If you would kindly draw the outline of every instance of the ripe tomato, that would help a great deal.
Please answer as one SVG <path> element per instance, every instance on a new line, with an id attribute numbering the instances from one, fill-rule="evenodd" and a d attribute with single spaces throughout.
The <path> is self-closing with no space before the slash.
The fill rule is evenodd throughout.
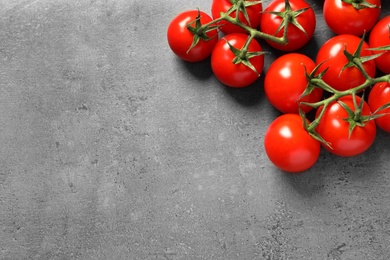
<path id="1" fill-rule="evenodd" d="M 357 67 L 348 67 L 343 70 L 343 67 L 349 62 L 344 53 L 345 48 L 350 54 L 354 54 L 361 40 L 358 36 L 344 34 L 333 37 L 323 44 L 318 51 L 316 59 L 316 65 L 323 63 L 318 71 L 319 73 L 328 68 L 328 70 L 322 78 L 325 82 L 335 89 L 341 91 L 350 89 L 358 86 L 364 83 L 366 79 Z M 374 77 L 376 72 L 376 68 L 374 60 L 370 60 L 363 63 L 364 68 L 371 77 Z M 368 50 L 369 46 L 366 42 L 364 42 L 360 56 L 372 56 L 372 51 Z"/>
<path id="2" fill-rule="evenodd" d="M 277 167 L 284 171 L 293 173 L 305 171 L 314 165 L 319 158 L 320 150 L 320 142 L 316 140 L 304 129 L 301 117 L 297 114 L 283 114 L 274 120 L 269 126 L 265 134 L 264 143 L 265 152 L 272 163 Z"/>
<path id="3" fill-rule="evenodd" d="M 290 21 L 287 34 L 288 43 L 284 45 L 281 45 L 271 41 L 266 42 L 276 49 L 284 51 L 293 51 L 301 48 L 312 38 L 316 25 L 316 19 L 315 14 L 310 5 L 303 0 L 291 0 L 289 1 L 293 14 L 293 20 L 301 26 L 302 28 L 299 28 Z M 283 19 L 281 16 L 276 14 L 275 12 L 283 12 L 285 9 L 285 0 L 273 0 L 265 9 L 262 15 L 260 23 L 260 28 L 262 32 L 279 37 L 283 36 L 284 30 L 281 26 Z M 309 8 L 301 13 L 298 11 L 306 8 Z M 302 31 L 303 27 L 304 31 Z"/>
<path id="4" fill-rule="evenodd" d="M 323 14 L 325 21 L 329 27 L 334 33 L 339 34 L 352 34 L 358 36 L 362 36 L 364 32 L 370 31 L 377 21 L 380 15 L 381 9 L 381 0 L 365 0 L 366 2 L 377 7 L 368 7 L 357 9 L 350 3 L 347 3 L 347 1 L 339 0 L 325 0 L 323 8 Z M 359 5 L 358 1 L 354 1 Z"/>
<path id="5" fill-rule="evenodd" d="M 202 39 L 189 51 L 194 39 L 194 34 L 188 30 L 187 25 L 193 23 L 192 27 L 196 26 L 194 21 L 197 17 L 199 11 L 200 17 L 200 22 L 202 25 L 208 23 L 212 21 L 211 17 L 205 13 L 201 11 L 195 10 L 188 10 L 190 11 L 185 11 L 177 15 L 170 23 L 167 30 L 167 37 L 168 43 L 171 49 L 177 56 L 186 61 L 191 62 L 197 62 L 205 59 L 210 56 L 213 49 L 218 40 L 218 34 L 217 30 L 213 30 L 206 33 L 206 35 L 211 39 L 206 41 Z"/>
<path id="6" fill-rule="evenodd" d="M 262 6 L 261 2 L 254 4 L 250 2 L 258 2 L 258 0 L 247 0 L 242 4 L 247 5 L 245 9 L 249 22 L 247 20 L 243 12 L 242 7 L 239 10 L 239 18 L 240 22 L 253 28 L 257 28 L 259 24 L 262 10 Z M 213 0 L 211 7 L 211 10 L 213 19 L 216 19 L 220 17 L 220 13 L 223 12 L 225 13 L 234 6 L 234 4 L 238 2 L 237 0 L 232 1 L 230 0 Z M 235 33 L 247 33 L 247 31 L 240 27 L 236 25 L 230 23 L 226 21 L 222 21 L 219 25 L 223 25 L 220 28 L 221 31 L 226 34 Z M 236 9 L 229 15 L 234 18 L 236 17 Z"/>
<path id="7" fill-rule="evenodd" d="M 374 85 L 369 94 L 368 101 L 368 103 L 370 107 L 372 112 L 374 112 L 382 106 L 386 104 L 390 103 L 390 83 L 386 82 L 382 82 Z M 379 114 L 386 114 L 387 112 L 387 115 L 375 119 L 376 124 L 383 130 L 387 132 L 390 132 L 390 108 L 388 108 L 383 110 L 379 111 L 378 110 Z"/>
<path id="8" fill-rule="evenodd" d="M 307 102 L 311 103 L 319 101 L 323 95 L 323 90 L 319 88 L 315 88 L 310 94 L 301 98 L 308 84 L 305 72 L 305 68 L 309 74 L 313 71 L 316 65 L 313 60 L 303 54 L 295 53 L 291 53 L 280 56 L 270 66 L 265 76 L 264 87 L 265 93 L 271 104 L 283 113 L 299 113 L 299 102 Z M 302 112 L 309 112 L 313 107 L 301 105 Z"/>
<path id="9" fill-rule="evenodd" d="M 325 145 L 324 146 L 328 151 L 336 155 L 345 157 L 358 155 L 366 151 L 373 143 L 376 135 L 376 125 L 374 119 L 363 123 L 365 126 L 356 126 L 350 135 L 350 123 L 346 121 L 348 114 L 345 109 L 341 106 L 339 102 L 335 101 L 328 106 L 324 112 L 319 124 L 316 128 L 317 133 L 326 141 L 330 144 L 331 148 Z M 347 105 L 352 111 L 356 111 L 354 104 L 353 98 L 350 94 L 339 99 L 341 101 Z M 362 110 L 362 115 L 367 116 L 371 115 L 371 109 L 365 101 Z M 323 108 L 321 107 L 317 110 L 316 117 L 318 117 Z M 360 96 L 356 96 L 356 102 L 359 104 L 361 100 Z"/>
<path id="10" fill-rule="evenodd" d="M 375 48 L 379 47 L 390 46 L 390 15 L 388 15 L 380 20 L 374 27 L 371 32 L 369 38 L 369 44 L 370 48 Z M 383 54 L 379 57 L 375 59 L 375 62 L 377 66 L 377 68 L 386 74 L 390 74 L 390 51 L 387 51 L 387 52 Z M 379 53 L 381 51 L 372 51 L 375 53 Z"/>
<path id="11" fill-rule="evenodd" d="M 248 60 L 254 68 L 256 72 L 242 62 L 232 62 L 236 58 L 236 54 L 231 49 L 228 43 L 235 48 L 239 50 L 243 47 L 249 35 L 236 33 L 234 34 L 229 34 L 220 39 L 217 44 L 216 44 L 211 56 L 211 67 L 213 72 L 217 79 L 227 86 L 239 88 L 247 86 L 255 82 L 263 70 L 264 64 L 264 56 L 260 55 L 249 58 Z M 262 50 L 261 46 L 256 40 L 252 40 L 248 48 L 248 52 L 261 52 Z"/>

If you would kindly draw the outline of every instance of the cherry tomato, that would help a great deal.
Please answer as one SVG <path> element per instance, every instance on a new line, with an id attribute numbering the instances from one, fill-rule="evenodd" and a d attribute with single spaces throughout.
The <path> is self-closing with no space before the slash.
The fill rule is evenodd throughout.
<path id="1" fill-rule="evenodd" d="M 339 34 L 352 34 L 358 36 L 362 36 L 364 32 L 370 31 L 377 21 L 380 15 L 381 9 L 381 0 L 364 0 L 368 3 L 376 7 L 355 8 L 352 4 L 342 0 L 325 0 L 323 8 L 323 14 L 325 21 L 329 27 L 334 33 Z"/>
<path id="2" fill-rule="evenodd" d="M 296 21 L 304 30 L 304 31 L 292 23 L 289 23 L 287 35 L 288 43 L 283 45 L 267 40 L 267 43 L 271 45 L 273 48 L 284 51 L 293 51 L 301 48 L 312 38 L 316 25 L 316 19 L 314 11 L 308 3 L 303 0 L 290 0 L 289 2 Z M 262 15 L 260 23 L 260 28 L 262 32 L 279 37 L 283 36 L 284 30 L 281 26 L 283 18 L 274 12 L 281 12 L 285 11 L 285 0 L 273 0 L 265 9 Z M 309 8 L 301 13 L 296 11 L 306 9 L 304 8 Z"/>
<path id="3" fill-rule="evenodd" d="M 320 142 L 311 137 L 308 132 L 304 129 L 301 117 L 297 114 L 283 114 L 274 120 L 269 126 L 265 134 L 264 141 L 264 146 L 267 156 L 274 165 L 284 171 L 293 173 L 305 171 L 315 164 L 319 157 L 320 151 Z"/>
<path id="4" fill-rule="evenodd" d="M 336 155 L 346 157 L 355 156 L 364 152 L 372 145 L 376 136 L 376 125 L 374 119 L 364 123 L 364 126 L 356 126 L 350 135 L 350 123 L 346 121 L 348 114 L 345 109 L 341 106 L 339 102 L 336 101 L 327 106 L 318 126 L 316 128 L 317 133 L 327 142 L 329 142 L 331 148 L 325 145 L 324 146 L 328 151 Z M 352 111 L 356 111 L 352 95 L 348 95 L 338 99 L 348 106 Z M 367 116 L 371 115 L 371 110 L 368 104 L 364 100 L 364 104 L 362 110 L 362 115 Z M 316 117 L 318 117 L 323 108 L 321 107 L 317 110 Z M 356 101 L 358 105 L 361 101 L 361 98 L 356 95 Z"/>
<path id="5" fill-rule="evenodd" d="M 214 47 L 218 40 L 217 34 L 218 34 L 217 30 L 213 30 L 206 33 L 206 35 L 211 39 L 207 40 L 200 39 L 198 43 L 189 51 L 194 39 L 194 34 L 188 30 L 187 25 L 193 23 L 192 27 L 196 26 L 194 20 L 198 17 L 198 11 L 200 14 L 200 21 L 202 25 L 208 23 L 212 21 L 211 17 L 205 13 L 201 11 L 195 10 L 188 10 L 190 11 L 185 11 L 177 15 L 170 23 L 167 30 L 167 35 L 168 43 L 171 49 L 177 56 L 186 61 L 191 62 L 197 62 L 205 59 L 209 57 Z"/>
<path id="6" fill-rule="evenodd" d="M 261 2 L 254 4 L 250 2 L 258 2 L 258 0 L 248 0 L 243 3 L 249 5 L 245 7 L 245 9 L 249 22 L 247 20 L 241 8 L 239 8 L 239 20 L 244 24 L 253 28 L 257 28 L 259 24 L 262 10 L 262 6 Z M 234 6 L 233 2 L 237 2 L 237 0 L 233 1 L 229 0 L 213 0 L 211 7 L 211 11 L 212 13 L 213 19 L 219 18 L 221 12 L 225 13 Z M 227 34 L 234 33 L 248 33 L 245 29 L 233 24 L 226 21 L 223 21 L 219 23 L 221 25 L 220 29 L 223 33 Z M 235 9 L 230 15 L 231 17 L 235 18 L 237 13 Z"/>
<path id="7" fill-rule="evenodd" d="M 354 54 L 361 40 L 358 36 L 344 34 L 333 37 L 323 44 L 318 51 L 316 59 L 316 65 L 323 63 L 318 71 L 319 73 L 328 68 L 328 70 L 322 78 L 325 82 L 335 89 L 341 91 L 350 89 L 358 86 L 364 83 L 366 79 L 359 69 L 355 67 L 348 67 L 344 69 L 344 66 L 349 62 L 344 53 L 345 48 L 349 53 Z M 367 73 L 372 77 L 374 77 L 376 72 L 376 68 L 374 60 L 370 60 L 363 63 L 363 65 Z M 372 51 L 368 50 L 369 46 L 365 41 L 362 48 L 361 57 L 366 56 L 372 56 Z"/>
<path id="8" fill-rule="evenodd" d="M 228 43 L 236 49 L 241 50 L 249 36 L 245 34 L 234 33 L 236 34 L 229 34 L 220 39 L 213 50 L 211 57 L 211 67 L 213 72 L 217 79 L 227 86 L 239 88 L 241 87 L 245 87 L 255 82 L 263 70 L 264 62 L 264 56 L 260 55 L 249 58 L 248 60 L 255 70 L 255 71 L 242 62 L 237 63 L 233 62 L 236 57 L 236 55 L 231 49 Z M 248 48 L 248 52 L 261 52 L 262 50 L 261 46 L 256 40 L 252 40 Z"/>
<path id="9" fill-rule="evenodd" d="M 386 82 L 381 82 L 374 85 L 369 94 L 368 101 L 368 103 L 372 111 L 373 112 L 374 112 L 382 106 L 386 104 L 390 103 L 390 83 Z M 379 114 L 388 114 L 383 116 L 376 119 L 375 120 L 376 124 L 383 130 L 387 132 L 390 132 L 390 108 L 387 108 L 379 111 L 378 110 Z"/>
<path id="10" fill-rule="evenodd" d="M 280 56 L 270 66 L 265 76 L 264 85 L 265 94 L 272 105 L 283 113 L 299 113 L 299 102 L 307 102 L 311 103 L 319 101 L 321 99 L 323 92 L 321 88 L 316 88 L 308 95 L 301 98 L 308 84 L 308 81 L 306 77 L 305 70 L 310 74 L 316 66 L 313 60 L 303 54 L 295 53 L 291 53 Z M 306 113 L 310 111 L 313 107 L 301 105 L 301 110 Z"/>
<path id="11" fill-rule="evenodd" d="M 390 15 L 388 15 L 380 20 L 374 27 L 371 31 L 369 38 L 369 46 L 372 48 L 382 47 L 386 46 L 390 46 Z M 379 57 L 375 59 L 375 62 L 379 70 L 386 74 L 390 74 L 390 50 L 383 54 Z M 382 51 L 373 51 L 374 53 L 378 53 Z"/>

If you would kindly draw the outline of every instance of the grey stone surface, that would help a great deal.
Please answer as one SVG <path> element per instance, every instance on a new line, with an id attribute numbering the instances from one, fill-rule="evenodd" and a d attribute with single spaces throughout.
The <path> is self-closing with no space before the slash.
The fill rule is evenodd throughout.
<path id="1" fill-rule="evenodd" d="M 262 87 L 263 77 L 247 89 L 233 90 L 221 85 L 212 75 L 208 61 L 197 64 L 188 64 L 177 59 L 169 50 L 165 34 L 168 23 L 179 12 L 197 7 L 209 13 L 210 1 L 146 0 L 5 0 L 0 2 L 0 259 L 289 259 L 325 259 L 374 260 L 390 258 L 390 211 L 389 135 L 380 131 L 374 145 L 366 154 L 353 158 L 337 158 L 322 150 L 319 162 L 302 176 L 293 176 L 277 170 L 267 159 L 262 146 L 264 134 L 268 125 L 278 114 L 266 100 Z M 320 21 L 314 38 L 302 52 L 314 57 L 316 48 L 332 35 L 326 28 L 320 13 L 322 2 L 311 0 Z M 390 2 L 385 0 L 383 15 L 390 13 Z M 273 52 L 266 59 L 268 65 L 277 54 Z"/>

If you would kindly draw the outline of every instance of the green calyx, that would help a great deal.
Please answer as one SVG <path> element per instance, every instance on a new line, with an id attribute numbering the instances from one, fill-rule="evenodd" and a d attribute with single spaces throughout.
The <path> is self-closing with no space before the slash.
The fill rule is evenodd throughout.
<path id="1" fill-rule="evenodd" d="M 319 123 L 320 122 L 318 118 L 316 119 L 311 123 L 306 119 L 306 115 L 299 106 L 299 114 L 302 119 L 304 129 L 308 132 L 311 137 L 323 144 L 331 149 L 332 149 L 331 144 L 328 142 L 319 134 L 317 132 L 315 129 Z M 322 109 L 320 119 L 325 110 L 325 109 L 326 104 Z M 302 101 L 301 104 L 303 103 Z"/>
<path id="2" fill-rule="evenodd" d="M 290 23 L 292 24 L 307 35 L 306 31 L 303 27 L 298 21 L 297 19 L 300 15 L 312 7 L 308 7 L 293 11 L 288 0 L 286 0 L 285 3 L 285 10 L 281 12 L 274 12 L 276 11 L 270 12 L 270 13 L 280 17 L 282 18 L 282 21 L 280 25 L 275 34 L 279 33 L 283 28 L 287 27 Z"/>
<path id="3" fill-rule="evenodd" d="M 383 46 L 375 48 L 369 48 L 369 50 L 378 51 L 382 51 L 387 52 L 385 51 L 390 51 L 390 45 L 385 45 L 387 46 Z M 383 53 L 380 53 L 381 56 Z"/>
<path id="4" fill-rule="evenodd" d="M 243 64 L 255 72 L 259 77 L 259 73 L 250 61 L 250 59 L 257 56 L 263 55 L 267 52 L 258 51 L 260 52 L 252 52 L 248 51 L 248 47 L 253 38 L 249 37 L 248 38 L 244 46 L 240 49 L 237 48 L 233 46 L 230 42 L 226 40 L 226 42 L 229 46 L 230 49 L 233 53 L 235 57 L 232 61 L 233 64 L 238 64 L 242 63 Z"/>
<path id="5" fill-rule="evenodd" d="M 192 43 L 190 47 L 187 51 L 187 53 L 198 44 L 201 39 L 205 41 L 209 41 L 211 38 L 206 34 L 209 32 L 213 30 L 215 30 L 219 27 L 217 25 L 203 26 L 202 25 L 200 19 L 201 19 L 201 15 L 199 9 L 198 10 L 198 14 L 195 20 L 190 22 L 187 26 L 187 29 L 194 35 Z"/>
<path id="6" fill-rule="evenodd" d="M 366 78 L 370 78 L 368 74 L 366 72 L 362 64 L 368 61 L 373 60 L 382 55 L 384 53 L 380 53 L 368 56 L 361 56 L 364 40 L 365 35 L 364 34 L 357 48 L 353 54 L 347 51 L 345 47 L 344 52 L 344 54 L 346 57 L 348 61 L 343 67 L 340 71 L 340 75 L 346 68 L 353 67 L 355 67 L 359 69 L 365 76 Z"/>
<path id="7" fill-rule="evenodd" d="M 239 13 L 242 13 L 244 16 L 246 21 L 248 22 L 249 26 L 251 26 L 250 21 L 246 8 L 252 6 L 263 3 L 261 2 L 263 1 L 256 1 L 238 0 L 231 0 L 229 1 L 233 4 L 232 5 L 228 11 L 226 12 L 227 14 L 228 15 L 234 12 L 236 12 L 236 21 L 238 21 L 239 17 Z"/>
<path id="8" fill-rule="evenodd" d="M 339 100 L 337 101 L 342 108 L 347 112 L 348 116 L 349 117 L 343 119 L 349 123 L 349 137 L 350 137 L 353 131 L 357 126 L 362 127 L 364 127 L 368 121 L 375 119 L 375 116 L 371 115 L 365 116 L 367 115 L 362 115 L 363 108 L 364 104 L 364 92 L 363 95 L 359 103 L 357 103 L 356 96 L 355 94 L 351 95 L 353 96 L 354 110 L 353 110 L 343 102 Z"/>
<path id="9" fill-rule="evenodd" d="M 380 8 L 380 6 L 375 5 L 365 0 L 342 0 L 342 2 L 349 4 L 351 4 L 354 8 L 358 10 L 368 8 Z"/>

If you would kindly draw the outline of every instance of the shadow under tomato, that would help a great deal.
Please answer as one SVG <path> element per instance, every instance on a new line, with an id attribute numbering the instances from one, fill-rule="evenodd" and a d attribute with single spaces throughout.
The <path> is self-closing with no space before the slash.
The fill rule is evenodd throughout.
<path id="1" fill-rule="evenodd" d="M 177 64 L 180 68 L 180 70 L 184 70 L 189 73 L 196 78 L 200 80 L 205 80 L 210 78 L 213 74 L 210 63 L 210 58 L 208 58 L 202 61 L 198 62 L 188 62 L 177 58 Z"/>
<path id="2" fill-rule="evenodd" d="M 265 99 L 265 95 L 263 85 L 264 79 L 262 74 L 254 83 L 246 87 L 239 88 L 235 88 L 227 86 L 221 83 L 220 84 L 224 89 L 229 96 L 230 96 L 236 101 L 242 105 L 248 107 L 257 105 L 262 102 L 263 99 Z"/>

